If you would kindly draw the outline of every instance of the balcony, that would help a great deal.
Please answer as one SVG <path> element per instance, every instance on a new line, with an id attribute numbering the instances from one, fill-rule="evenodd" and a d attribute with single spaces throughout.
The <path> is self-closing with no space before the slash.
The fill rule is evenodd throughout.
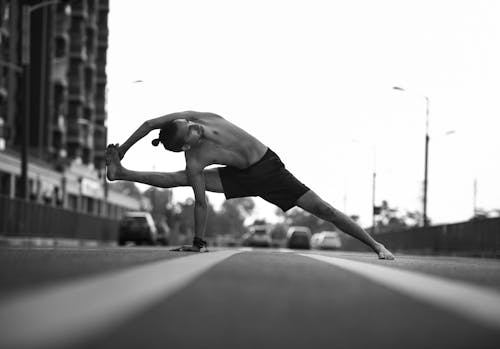
<path id="1" fill-rule="evenodd" d="M 68 106 L 67 125 L 68 127 L 73 124 L 77 123 L 78 121 L 83 119 L 83 105 L 80 103 L 70 100 Z"/>
<path id="2" fill-rule="evenodd" d="M 68 145 L 78 146 L 79 147 L 83 146 L 84 142 L 84 134 L 83 134 L 81 126 L 77 123 L 70 123 L 68 126 L 67 131 L 66 138 Z"/>
<path id="3" fill-rule="evenodd" d="M 86 19 L 88 16 L 88 7 L 87 0 L 80 0 L 76 1 L 72 1 L 71 4 L 71 13 L 72 17 L 74 17 Z"/>
<path id="4" fill-rule="evenodd" d="M 95 110 L 94 105 L 93 103 L 89 103 L 84 105 L 84 119 L 87 120 L 92 123 L 94 122 Z"/>
<path id="5" fill-rule="evenodd" d="M 98 149 L 102 149 L 103 150 L 103 152 L 106 147 L 107 135 L 107 130 L 105 126 L 98 125 L 94 125 L 94 143 L 93 145 L 96 150 Z"/>
<path id="6" fill-rule="evenodd" d="M 87 60 L 87 56 L 86 47 L 73 42 L 71 43 L 70 52 L 70 58 L 75 59 L 81 62 L 85 62 Z"/>
<path id="7" fill-rule="evenodd" d="M 95 98 L 95 108 L 96 112 L 104 112 L 105 110 L 106 101 L 104 95 L 100 96 L 102 95 L 97 94 Z"/>
<path id="8" fill-rule="evenodd" d="M 60 57 L 62 58 L 57 58 L 53 59 L 52 64 L 52 74 L 51 78 L 52 82 L 58 85 L 67 86 L 68 86 L 68 73 L 69 63 L 67 59 L 68 58 Z"/>
<path id="9" fill-rule="evenodd" d="M 99 1 L 98 7 L 100 11 L 109 11 L 109 0 L 103 0 Z"/>
<path id="10" fill-rule="evenodd" d="M 55 57 L 58 58 L 65 58 L 68 56 L 69 46 L 69 36 L 70 35 L 67 34 L 63 35 L 57 35 L 55 38 Z"/>
<path id="11" fill-rule="evenodd" d="M 67 34 L 70 28 L 71 22 L 71 17 L 67 14 L 65 10 L 59 10 L 59 7 L 58 10 L 56 14 L 56 18 L 55 22 L 56 24 L 55 28 L 56 32 L 56 35 L 62 35 Z"/>
<path id="12" fill-rule="evenodd" d="M 0 86 L 0 104 L 3 104 L 5 100 L 6 101 L 8 96 L 8 92 L 6 88 L 4 86 Z"/>
<path id="13" fill-rule="evenodd" d="M 85 102 L 85 96 L 83 87 L 82 83 L 78 81 L 74 82 L 70 81 L 69 88 L 68 99 L 72 102 L 82 104 Z"/>
<path id="14" fill-rule="evenodd" d="M 108 40 L 109 32 L 108 28 L 99 28 L 98 35 L 98 46 L 101 47 L 107 47 L 108 45 Z"/>
<path id="15" fill-rule="evenodd" d="M 104 126 L 104 123 L 105 125 L 107 115 L 104 109 L 99 110 L 97 109 L 96 108 L 95 115 L 95 124 L 98 126 Z"/>

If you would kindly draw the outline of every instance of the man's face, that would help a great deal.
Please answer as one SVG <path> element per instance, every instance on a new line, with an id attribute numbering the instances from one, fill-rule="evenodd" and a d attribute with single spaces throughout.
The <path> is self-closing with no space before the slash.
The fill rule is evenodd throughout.
<path id="1" fill-rule="evenodd" d="M 177 136 L 180 139 L 182 139 L 185 145 L 190 147 L 197 144 L 203 133 L 202 125 L 197 124 L 185 119 L 179 119 L 174 121 L 178 124 Z"/>

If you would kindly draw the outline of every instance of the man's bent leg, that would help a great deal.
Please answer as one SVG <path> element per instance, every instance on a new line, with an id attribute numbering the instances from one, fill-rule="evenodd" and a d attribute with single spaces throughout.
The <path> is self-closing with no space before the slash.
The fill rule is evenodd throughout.
<path id="1" fill-rule="evenodd" d="M 317 194 L 310 190 L 298 199 L 297 205 L 308 212 L 322 219 L 332 223 L 341 230 L 363 242 L 374 250 L 378 255 L 380 259 L 394 259 L 394 256 L 384 246 L 373 239 L 364 229 L 343 213 L 337 210 L 332 206 L 320 198 Z"/>

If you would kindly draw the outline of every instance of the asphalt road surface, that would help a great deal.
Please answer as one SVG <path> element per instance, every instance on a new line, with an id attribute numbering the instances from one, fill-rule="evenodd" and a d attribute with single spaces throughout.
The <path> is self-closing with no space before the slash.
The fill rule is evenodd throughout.
<path id="1" fill-rule="evenodd" d="M 232 348 L 500 348 L 500 260 L 396 255 L 396 261 L 379 261 L 374 254 L 276 249 L 215 249 L 208 253 L 171 252 L 164 248 L 0 248 L 0 348 Z"/>

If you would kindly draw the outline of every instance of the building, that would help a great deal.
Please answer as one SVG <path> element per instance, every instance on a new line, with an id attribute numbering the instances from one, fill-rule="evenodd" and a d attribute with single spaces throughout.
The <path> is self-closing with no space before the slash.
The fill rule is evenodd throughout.
<path id="1" fill-rule="evenodd" d="M 104 154 L 107 141 L 106 115 L 106 56 L 108 44 L 108 24 L 109 0 L 0 0 L 0 194 L 14 198 L 22 196 L 22 149 L 28 154 L 27 166 L 28 186 L 30 200 L 86 213 L 119 217 L 123 211 L 141 209 L 141 200 L 106 189 Z"/>

